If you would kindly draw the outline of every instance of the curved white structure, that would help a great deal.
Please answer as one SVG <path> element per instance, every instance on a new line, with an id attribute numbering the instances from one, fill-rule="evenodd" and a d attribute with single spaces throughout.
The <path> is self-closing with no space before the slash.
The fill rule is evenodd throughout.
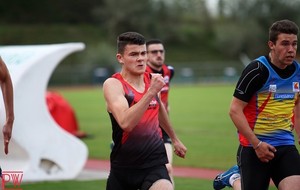
<path id="1" fill-rule="evenodd" d="M 23 172 L 23 181 L 39 181 L 52 180 L 73 179 L 79 174 L 84 166 L 87 159 L 88 151 L 87 147 L 81 140 L 66 132 L 59 126 L 56 123 L 49 112 L 46 103 L 45 95 L 49 80 L 54 70 L 61 60 L 70 54 L 74 52 L 83 50 L 86 46 L 82 43 L 65 43 L 63 44 L 41 45 L 9 46 L 0 46 L 0 55 L 7 65 L 12 78 L 14 89 L 14 99 L 15 119 L 12 137 L 9 147 L 9 154 L 5 156 L 4 151 L 2 130 L 0 130 L 0 164 L 3 171 L 19 171 Z M 2 129 L 5 118 L 4 106 L 3 102 L 2 93 L 0 93 L 0 129 Z"/>

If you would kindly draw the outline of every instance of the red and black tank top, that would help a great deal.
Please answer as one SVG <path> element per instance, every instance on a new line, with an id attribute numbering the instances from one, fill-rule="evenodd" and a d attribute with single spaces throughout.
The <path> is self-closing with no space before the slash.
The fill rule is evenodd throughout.
<path id="1" fill-rule="evenodd" d="M 123 131 L 111 113 L 109 113 L 111 119 L 113 135 L 114 146 L 111 153 L 111 168 L 130 168 L 135 169 L 142 168 L 146 168 L 167 163 L 167 159 L 165 150 L 163 142 L 161 136 L 161 130 L 159 127 L 158 115 L 159 111 L 159 104 L 158 99 L 154 97 L 150 103 L 147 110 L 146 110 L 138 124 L 134 128 L 131 132 L 127 132 Z M 118 79 L 122 83 L 125 94 L 124 95 L 128 102 L 129 107 L 137 104 L 147 91 L 149 87 L 150 83 L 150 73 L 144 73 L 145 90 L 141 93 L 137 91 L 129 84 L 123 79 L 120 73 L 116 73 L 111 77 Z"/>

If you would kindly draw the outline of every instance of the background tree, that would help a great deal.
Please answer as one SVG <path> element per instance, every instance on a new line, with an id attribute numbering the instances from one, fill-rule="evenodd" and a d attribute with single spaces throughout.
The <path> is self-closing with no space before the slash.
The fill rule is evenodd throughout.
<path id="1" fill-rule="evenodd" d="M 131 0 L 42 0 L 38 1 L 34 0 L 0 0 L 0 45 L 59 43 L 80 41 L 86 44 L 86 51 L 65 60 L 66 64 L 75 62 L 81 63 L 79 67 L 65 68 L 60 65 L 57 70 L 85 72 L 89 75 L 95 67 L 112 67 L 115 63 L 115 40 L 117 35 L 126 31 L 136 31 L 141 33 L 147 38 L 160 38 L 165 42 L 167 51 L 167 60 L 177 67 L 188 67 L 193 69 L 197 75 L 213 75 L 222 74 L 225 66 L 237 67 L 241 66 L 240 55 L 245 54 L 251 59 L 267 52 L 268 28 L 275 20 L 290 19 L 300 24 L 300 16 L 298 12 L 300 8 L 300 0 L 218 0 L 217 14 L 212 14 L 206 4 L 211 0 L 145 0 L 141 1 Z M 200 68 L 207 68 L 214 72 L 202 71 L 196 71 Z"/>
<path id="2" fill-rule="evenodd" d="M 219 10 L 220 16 L 218 19 L 220 22 L 216 24 L 217 36 L 215 40 L 216 48 L 223 51 L 231 57 L 238 57 L 240 53 L 246 53 L 252 58 L 268 51 L 266 44 L 268 40 L 268 34 L 267 27 L 276 20 L 289 19 L 298 23 L 300 22 L 300 18 L 297 13 L 300 7 L 300 1 L 294 0 L 289 1 L 281 0 L 249 0 L 245 1 L 241 0 L 219 0 Z M 229 48 L 223 48 L 224 46 Z"/>

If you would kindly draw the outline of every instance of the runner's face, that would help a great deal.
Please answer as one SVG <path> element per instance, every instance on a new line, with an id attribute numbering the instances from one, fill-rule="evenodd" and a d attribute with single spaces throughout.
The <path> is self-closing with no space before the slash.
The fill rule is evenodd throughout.
<path id="1" fill-rule="evenodd" d="M 297 46 L 297 35 L 291 34 L 285 34 L 283 33 L 278 35 L 278 38 L 275 44 L 273 42 L 269 42 L 269 46 L 271 50 L 272 60 L 275 65 L 280 68 L 284 68 L 288 65 L 292 64 L 292 63 L 296 56 Z"/>
<path id="2" fill-rule="evenodd" d="M 147 57 L 146 49 L 146 45 L 145 44 L 143 45 L 128 45 L 126 46 L 123 54 L 117 54 L 117 58 L 120 64 L 121 63 L 123 67 L 123 68 L 137 74 L 141 74 L 145 72 Z"/>
<path id="3" fill-rule="evenodd" d="M 164 48 L 162 44 L 150 44 L 147 49 L 148 59 L 148 63 L 153 67 L 159 71 L 164 63 L 165 59 L 165 55 Z"/>

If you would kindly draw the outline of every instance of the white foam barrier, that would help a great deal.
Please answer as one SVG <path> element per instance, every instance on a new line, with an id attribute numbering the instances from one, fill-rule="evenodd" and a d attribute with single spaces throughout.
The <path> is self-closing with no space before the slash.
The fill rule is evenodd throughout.
<path id="1" fill-rule="evenodd" d="M 71 179 L 75 178 L 81 171 L 87 161 L 88 150 L 86 146 L 81 140 L 66 132 L 54 121 L 47 108 L 45 96 L 49 80 L 55 68 L 65 57 L 74 52 L 83 50 L 86 46 L 82 43 L 65 43 L 61 44 L 39 45 L 5 46 L 0 46 L 0 55 L 7 65 L 10 72 L 13 83 L 14 91 L 14 101 L 15 119 L 12 138 L 9 147 L 9 154 L 5 155 L 3 149 L 3 136 L 0 129 L 0 165 L 3 171 L 19 171 L 23 172 L 23 181 L 43 181 Z M 2 129 L 5 119 L 4 107 L 2 93 L 0 93 L 0 128 Z"/>

